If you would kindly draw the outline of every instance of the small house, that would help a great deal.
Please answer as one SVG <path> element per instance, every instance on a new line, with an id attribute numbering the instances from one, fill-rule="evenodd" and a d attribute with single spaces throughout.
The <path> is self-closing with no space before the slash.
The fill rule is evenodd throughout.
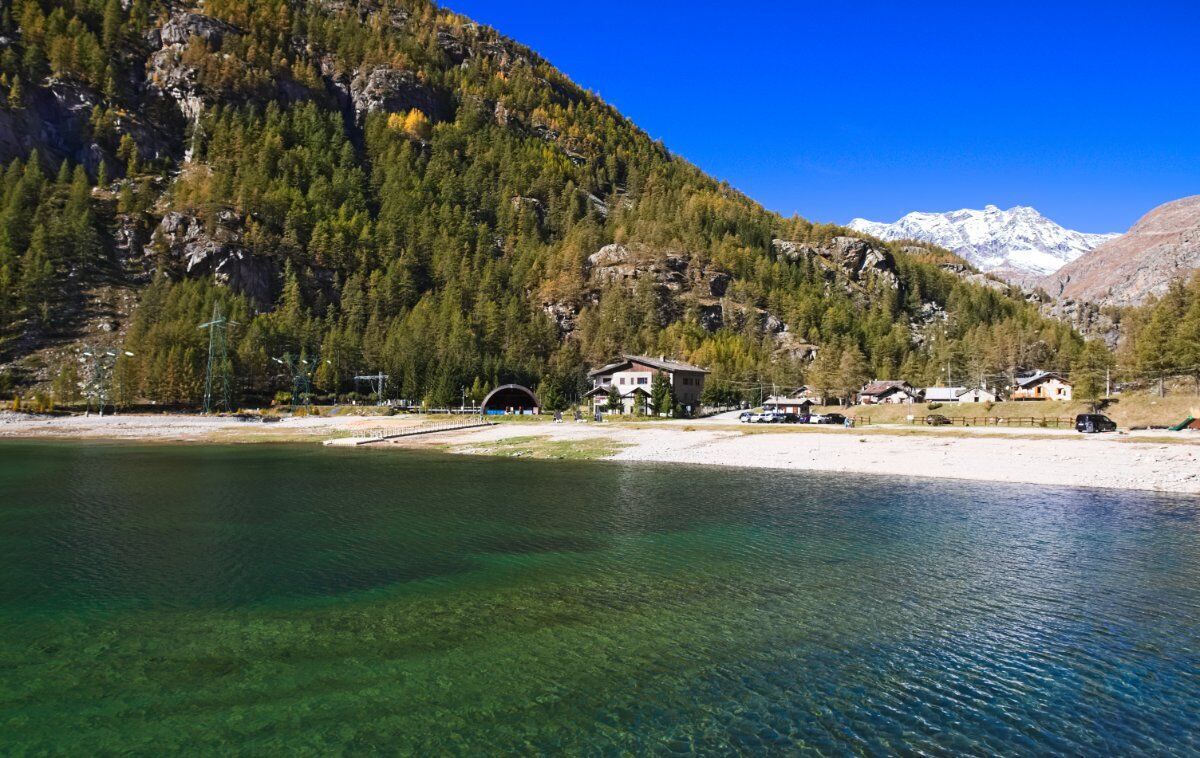
<path id="1" fill-rule="evenodd" d="M 968 391 L 966 387 L 943 387 L 939 386 L 925 388 L 921 394 L 926 402 L 935 403 L 933 402 L 942 403 L 959 402 L 960 395 Z"/>
<path id="2" fill-rule="evenodd" d="M 958 395 L 957 401 L 961 403 L 994 403 L 997 399 L 997 395 L 985 388 L 974 388 L 965 390 Z"/>
<path id="3" fill-rule="evenodd" d="M 1011 393 L 1011 400 L 1043 400 L 1066 401 L 1072 400 L 1073 387 L 1063 376 L 1054 372 L 1039 371 L 1029 375 L 1017 377 L 1016 384 Z"/>
<path id="4" fill-rule="evenodd" d="M 771 412 L 788 413 L 800 415 L 809 413 L 811 409 L 816 403 L 809 397 L 803 397 L 802 396 L 771 396 L 763 404 L 764 411 Z"/>
<path id="5" fill-rule="evenodd" d="M 858 394 L 858 402 L 863 405 L 880 404 L 913 404 L 922 400 L 919 391 L 903 380 L 878 380 L 867 383 Z"/>

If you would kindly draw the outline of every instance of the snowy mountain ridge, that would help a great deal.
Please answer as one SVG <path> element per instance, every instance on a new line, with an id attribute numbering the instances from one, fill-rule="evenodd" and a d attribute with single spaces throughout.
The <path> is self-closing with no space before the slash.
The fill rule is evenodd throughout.
<path id="1" fill-rule="evenodd" d="M 847 227 L 888 241 L 911 239 L 932 243 L 956 252 L 982 271 L 991 272 L 1015 280 L 1025 280 L 1049 274 L 1119 234 L 1090 234 L 1067 229 L 1050 220 L 1031 207 L 1019 205 L 1004 211 L 993 204 L 981 210 L 965 209 L 941 213 L 911 212 L 894 223 L 875 222 L 856 217 Z"/>

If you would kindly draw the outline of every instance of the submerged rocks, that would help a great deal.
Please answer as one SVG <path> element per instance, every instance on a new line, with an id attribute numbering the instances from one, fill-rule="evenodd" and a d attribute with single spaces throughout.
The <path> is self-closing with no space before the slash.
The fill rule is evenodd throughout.
<path id="1" fill-rule="evenodd" d="M 255 256 L 245 247 L 243 240 L 243 217 L 232 210 L 220 210 L 208 224 L 194 215 L 173 211 L 166 214 L 152 236 L 151 245 L 167 253 L 169 257 L 180 265 L 184 274 L 193 277 L 211 276 L 219 283 L 248 297 L 259 307 L 266 308 L 273 303 L 279 288 L 280 266 L 274 259 Z"/>

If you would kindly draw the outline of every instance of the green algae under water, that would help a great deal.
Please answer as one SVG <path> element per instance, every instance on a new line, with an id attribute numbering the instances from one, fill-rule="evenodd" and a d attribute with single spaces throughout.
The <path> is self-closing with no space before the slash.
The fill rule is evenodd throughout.
<path id="1" fill-rule="evenodd" d="M 3 443 L 0 447 L 0 753 L 406 753 L 411 754 L 744 752 L 1122 753 L 1200 751 L 1200 502 L 1146 494 L 668 466 L 508 460 L 277 446 L 218 447 Z"/>

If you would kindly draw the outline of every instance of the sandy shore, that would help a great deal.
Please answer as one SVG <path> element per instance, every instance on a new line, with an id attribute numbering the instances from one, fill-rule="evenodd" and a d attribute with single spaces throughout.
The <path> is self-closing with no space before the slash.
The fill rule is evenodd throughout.
<path id="1" fill-rule="evenodd" d="M 1200 495 L 1200 435 L 1152 433 L 1087 436 L 1064 430 L 928 429 L 885 427 L 858 429 L 739 425 L 723 419 L 695 421 L 666 421 L 642 424 L 517 422 L 477 429 L 443 432 L 374 443 L 370 448 L 433 448 L 457 453 L 549 457 L 593 457 L 620 460 L 963 479 L 1034 484 L 1150 490 Z M 332 438 L 392 434 L 444 422 L 447 418 L 345 416 L 295 418 L 272 424 L 240 422 L 235 419 L 177 415 L 46 418 L 0 413 L 0 438 L 50 438 L 204 442 L 316 442 Z"/>

